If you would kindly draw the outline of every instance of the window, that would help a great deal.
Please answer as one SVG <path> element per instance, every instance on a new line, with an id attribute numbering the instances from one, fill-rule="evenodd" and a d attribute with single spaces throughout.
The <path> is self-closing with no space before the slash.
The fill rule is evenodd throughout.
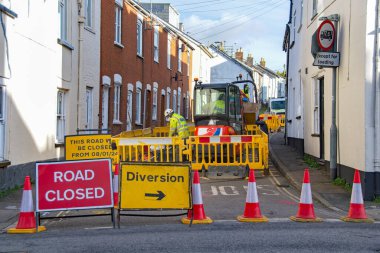
<path id="1" fill-rule="evenodd" d="M 170 105 L 170 101 L 171 89 L 169 88 L 167 88 L 167 93 L 166 102 L 166 106 L 167 110 L 169 108 L 171 108 Z"/>
<path id="2" fill-rule="evenodd" d="M 85 128 L 88 129 L 92 129 L 93 127 L 93 123 L 92 125 L 93 119 L 93 96 L 92 87 L 86 87 L 86 124 Z"/>
<path id="3" fill-rule="evenodd" d="M 303 5 L 304 0 L 301 0 L 300 5 L 300 12 L 301 10 L 300 14 L 300 18 L 299 23 L 298 32 L 300 32 L 302 26 L 303 18 L 303 9 L 304 3 Z"/>
<path id="4" fill-rule="evenodd" d="M 154 61 L 159 62 L 159 26 L 155 26 L 154 29 Z"/>
<path id="5" fill-rule="evenodd" d="M 167 46 L 167 68 L 170 69 L 171 69 L 171 40 L 170 35 L 168 35 Z"/>
<path id="6" fill-rule="evenodd" d="M 190 99 L 189 92 L 187 92 L 186 101 L 186 112 L 185 116 L 186 114 L 186 119 L 189 119 L 190 103 Z"/>
<path id="7" fill-rule="evenodd" d="M 67 41 L 68 39 L 68 9 L 67 0 L 59 0 L 59 5 L 60 23 L 60 39 L 64 41 Z"/>
<path id="8" fill-rule="evenodd" d="M 320 81 L 316 79 L 314 81 L 314 107 L 313 118 L 314 118 L 313 122 L 313 126 L 314 134 L 319 134 L 320 132 L 320 118 L 320 108 L 319 104 L 320 90 Z"/>
<path id="9" fill-rule="evenodd" d="M 180 41 L 178 44 L 178 71 L 181 72 L 182 70 L 182 44 Z"/>
<path id="10" fill-rule="evenodd" d="M 121 35 L 122 25 L 121 21 L 122 13 L 122 3 L 121 3 L 117 0 L 116 0 L 115 13 L 115 43 L 120 44 L 121 44 Z"/>
<path id="11" fill-rule="evenodd" d="M 114 110 L 113 123 L 116 124 L 120 124 L 120 106 L 121 88 L 121 76 L 117 74 L 115 74 L 114 89 Z"/>
<path id="12" fill-rule="evenodd" d="M 177 107 L 177 111 L 180 115 L 181 113 L 181 88 L 178 88 L 178 98 L 177 102 L 178 100 Z"/>
<path id="13" fill-rule="evenodd" d="M 173 90 L 173 101 L 172 108 L 175 113 L 177 112 L 177 91 L 175 90 Z"/>
<path id="14" fill-rule="evenodd" d="M 312 18 L 317 15 L 318 0 L 313 0 L 313 4 L 312 8 L 313 6 L 312 13 Z"/>
<path id="15" fill-rule="evenodd" d="M 56 142 L 58 143 L 62 143 L 64 142 L 65 130 L 65 92 L 62 90 L 58 90 L 57 97 L 57 116 L 56 135 Z"/>
<path id="16" fill-rule="evenodd" d="M 191 75 L 190 74 L 190 51 L 187 51 L 187 76 Z"/>
<path id="17" fill-rule="evenodd" d="M 93 28 L 93 14 L 94 16 L 93 7 L 93 0 L 86 0 L 85 3 L 85 26 L 92 28 Z"/>
<path id="18" fill-rule="evenodd" d="M 158 85 L 159 84 L 155 83 L 153 85 L 153 104 L 152 102 L 153 106 L 152 115 L 152 120 L 157 120 L 157 105 L 158 89 Z"/>
<path id="19" fill-rule="evenodd" d="M 142 102 L 142 84 L 139 82 L 137 82 L 136 87 L 136 118 L 135 123 L 137 124 L 141 124 L 141 120 Z"/>
<path id="20" fill-rule="evenodd" d="M 127 109 L 126 126 L 127 126 L 126 130 L 128 131 L 132 130 L 132 126 L 133 112 L 132 106 L 133 100 L 133 86 L 132 84 L 128 84 L 128 88 L 127 105 Z"/>
<path id="21" fill-rule="evenodd" d="M 138 17 L 137 24 L 137 54 L 138 56 L 142 56 L 142 49 L 143 33 L 143 20 L 139 18 Z"/>

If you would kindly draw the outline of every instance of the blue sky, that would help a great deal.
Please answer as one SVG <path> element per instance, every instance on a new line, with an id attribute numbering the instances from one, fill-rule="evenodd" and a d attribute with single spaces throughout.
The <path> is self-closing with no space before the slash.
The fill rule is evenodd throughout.
<path id="1" fill-rule="evenodd" d="M 286 54 L 282 50 L 282 44 L 285 28 L 289 15 L 289 0 L 184 0 L 152 0 L 152 3 L 171 3 L 180 14 L 180 19 L 184 24 L 185 32 L 206 45 L 218 41 L 225 41 L 225 45 L 235 50 L 241 47 L 244 53 L 245 58 L 250 52 L 258 64 L 261 57 L 265 58 L 268 67 L 274 70 L 282 70 L 283 66 L 286 62 Z M 150 0 L 145 0 L 142 2 L 150 2 Z"/>

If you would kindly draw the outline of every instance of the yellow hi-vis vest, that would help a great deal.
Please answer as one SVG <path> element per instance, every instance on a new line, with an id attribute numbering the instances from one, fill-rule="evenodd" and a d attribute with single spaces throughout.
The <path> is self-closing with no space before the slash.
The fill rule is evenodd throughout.
<path id="1" fill-rule="evenodd" d="M 219 100 L 215 101 L 215 104 L 213 110 L 213 114 L 223 114 L 227 113 L 225 111 L 225 102 L 222 100 Z"/>
<path id="2" fill-rule="evenodd" d="M 183 116 L 180 115 L 176 113 L 173 113 L 170 119 L 170 126 L 169 137 L 176 135 L 177 135 L 182 138 L 186 138 L 189 137 L 189 129 L 188 129 L 186 121 Z"/>

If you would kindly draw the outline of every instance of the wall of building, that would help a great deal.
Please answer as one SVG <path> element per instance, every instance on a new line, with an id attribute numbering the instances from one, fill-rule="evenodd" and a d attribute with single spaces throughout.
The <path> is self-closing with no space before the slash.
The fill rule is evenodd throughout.
<path id="1" fill-rule="evenodd" d="M 181 90 L 181 113 L 183 113 L 183 97 L 189 90 L 189 84 L 187 51 L 192 51 L 187 46 L 183 47 L 182 58 L 182 71 L 178 72 L 178 54 L 179 38 L 173 33 L 160 27 L 159 44 L 159 62 L 153 61 L 153 38 L 154 28 L 149 21 L 149 17 L 125 2 L 123 7 L 122 16 L 122 46 L 114 45 L 114 2 L 110 1 L 102 1 L 102 13 L 101 62 L 101 77 L 108 76 L 111 80 L 111 85 L 109 97 L 109 116 L 108 125 L 112 130 L 112 134 L 116 134 L 126 130 L 127 123 L 130 119 L 127 116 L 126 108 L 127 102 L 128 86 L 132 85 L 133 89 L 133 105 L 132 128 L 134 129 L 146 127 L 166 125 L 163 116 L 163 112 L 166 108 L 166 98 L 170 94 L 170 103 L 169 107 L 173 107 L 173 94 Z M 122 83 L 120 107 L 120 122 L 116 123 L 113 121 L 114 79 L 115 74 L 121 75 Z M 138 16 L 144 18 L 143 45 L 143 57 L 138 56 L 136 51 L 137 45 L 136 25 Z M 136 88 L 138 83 L 142 83 L 142 111 L 143 115 L 141 115 L 145 121 L 140 124 L 136 124 Z M 152 120 L 152 103 L 148 101 L 153 101 L 153 85 L 156 82 L 158 86 L 158 107 L 157 120 Z M 171 36 L 171 68 L 167 68 L 167 46 L 168 36 Z M 145 101 L 144 95 L 150 98 Z M 177 81 L 175 78 L 177 73 Z"/>

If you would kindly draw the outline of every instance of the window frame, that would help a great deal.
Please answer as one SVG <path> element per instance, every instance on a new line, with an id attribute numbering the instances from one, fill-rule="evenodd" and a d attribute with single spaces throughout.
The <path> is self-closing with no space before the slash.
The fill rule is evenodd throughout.
<path id="1" fill-rule="evenodd" d="M 154 57 L 154 61 L 158 63 L 159 61 L 159 27 L 157 24 L 154 28 L 154 39 L 153 43 Z"/>
<path id="2" fill-rule="evenodd" d="M 181 114 L 181 89 L 182 88 L 178 87 L 177 96 L 178 94 L 177 103 L 177 113 L 180 114 Z"/>
<path id="3" fill-rule="evenodd" d="M 171 69 L 171 44 L 172 40 L 169 34 L 168 33 L 167 48 L 167 68 L 170 69 Z"/>
<path id="4" fill-rule="evenodd" d="M 142 86 L 141 82 L 137 82 L 136 85 L 136 94 L 135 98 L 136 102 L 136 113 L 135 124 L 137 125 L 141 125 L 142 123 L 142 114 L 141 116 L 142 108 Z"/>
<path id="5" fill-rule="evenodd" d="M 137 30 L 137 55 L 141 57 L 143 56 L 143 19 L 142 17 L 138 17 L 137 20 L 136 28 Z"/>
<path id="6" fill-rule="evenodd" d="M 318 15 L 318 0 L 313 0 L 312 5 L 312 16 L 311 20 L 312 19 L 316 16 Z"/>
<path id="7" fill-rule="evenodd" d="M 158 102 L 157 104 L 158 98 L 158 85 L 159 84 L 155 83 L 153 85 L 153 91 L 152 108 L 152 120 L 156 121 L 157 120 L 158 108 Z"/>
<path id="8" fill-rule="evenodd" d="M 173 113 L 177 113 L 177 91 L 175 90 L 173 90 L 172 103 L 172 110 L 175 112 Z"/>
<path id="9" fill-rule="evenodd" d="M 179 41 L 178 44 L 178 72 L 182 72 L 182 42 Z"/>
<path id="10" fill-rule="evenodd" d="M 113 120 L 113 124 L 121 124 L 120 119 L 120 106 L 121 92 L 121 88 L 122 84 L 121 80 L 115 80 L 114 83 L 114 105 Z"/>
<path id="11" fill-rule="evenodd" d="M 170 107 L 171 95 L 171 90 L 168 86 L 167 88 L 167 92 L 166 101 L 166 109 L 172 108 Z"/>
<path id="12" fill-rule="evenodd" d="M 126 107 L 127 107 L 126 114 L 126 131 L 128 131 L 132 130 L 133 126 L 132 127 L 133 117 L 133 92 L 134 88 L 133 84 L 129 83 L 128 86 L 127 102 Z"/>
<path id="13" fill-rule="evenodd" d="M 118 45 L 122 45 L 122 14 L 123 6 L 116 0 L 115 3 L 115 25 L 114 29 L 115 29 L 114 39 L 114 43 Z"/>
<path id="14" fill-rule="evenodd" d="M 66 101 L 66 93 L 63 89 L 58 89 L 57 94 L 57 108 L 56 115 L 57 119 L 56 124 L 56 143 L 60 144 L 65 142 L 64 141 L 65 134 L 66 128 Z"/>
<path id="15" fill-rule="evenodd" d="M 68 40 L 68 9 L 67 0 L 59 0 L 59 5 L 60 23 L 60 40 L 67 42 Z"/>
<path id="16" fill-rule="evenodd" d="M 90 28 L 92 31 L 94 28 L 94 19 L 95 21 L 94 14 L 94 0 L 86 0 L 85 3 L 85 21 L 84 23 L 85 27 Z M 89 8 L 90 5 L 90 10 Z"/>

